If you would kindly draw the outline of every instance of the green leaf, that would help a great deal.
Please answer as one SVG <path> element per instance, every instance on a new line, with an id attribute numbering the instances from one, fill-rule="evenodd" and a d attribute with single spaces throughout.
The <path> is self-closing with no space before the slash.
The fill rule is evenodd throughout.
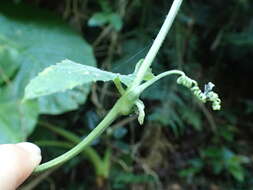
<path id="1" fill-rule="evenodd" d="M 60 19 L 56 16 L 46 11 L 20 3 L 17 5 L 10 3 L 0 2 L 0 24 L 1 22 L 0 33 L 1 38 L 5 39 L 5 42 L 18 48 L 20 54 L 17 58 L 16 65 L 20 65 L 19 71 L 13 80 L 12 83 L 5 92 L 6 96 L 5 97 L 9 96 L 9 102 L 13 99 L 21 99 L 24 94 L 24 89 L 28 82 L 33 78 L 41 71 L 45 68 L 62 60 L 67 58 L 88 65 L 95 66 L 95 60 L 91 48 L 82 38 L 79 34 L 72 30 Z M 40 113 L 53 114 L 58 114 L 75 109 L 86 100 L 86 98 L 89 92 L 89 84 L 74 90 L 47 97 L 43 97 L 38 100 Z"/>
<path id="2" fill-rule="evenodd" d="M 243 163 L 249 163 L 250 159 L 248 157 L 239 155 L 233 155 L 226 161 L 226 165 L 227 169 L 235 179 L 241 182 L 244 180 L 245 172 L 244 168 L 242 166 Z"/>
<path id="3" fill-rule="evenodd" d="M 245 174 L 243 168 L 239 165 L 233 165 L 229 167 L 228 166 L 228 170 L 235 179 L 241 182 L 245 181 L 244 180 Z"/>
<path id="4" fill-rule="evenodd" d="M 183 177 L 187 177 L 189 181 L 191 181 L 193 177 L 197 174 L 201 172 L 204 166 L 204 162 L 199 158 L 196 158 L 189 160 L 190 167 L 182 170 L 179 173 L 179 175 Z"/>
<path id="5" fill-rule="evenodd" d="M 224 153 L 223 148 L 218 147 L 214 146 L 210 146 L 202 150 L 201 151 L 200 153 L 203 158 L 216 159 L 223 159 L 224 155 Z"/>
<path id="6" fill-rule="evenodd" d="M 15 4 L 1 1 L 0 4 L 0 72 L 0 81 L 1 85 L 0 90 L 0 143 L 13 143 L 26 140 L 27 136 L 32 132 L 35 126 L 37 119 L 38 113 L 57 114 L 78 108 L 79 104 L 81 104 L 85 101 L 90 89 L 88 84 L 67 92 L 41 98 L 36 101 L 20 103 L 24 95 L 24 90 L 29 81 L 45 68 L 62 60 L 68 58 L 89 65 L 95 66 L 95 60 L 91 48 L 82 38 L 79 34 L 72 30 L 60 19 L 56 16 L 48 12 L 35 7 L 28 6 L 23 3 Z"/>
<path id="7" fill-rule="evenodd" d="M 88 21 L 88 26 L 93 27 L 100 27 L 105 25 L 106 24 L 111 24 L 114 28 L 116 31 L 120 31 L 123 25 L 122 19 L 121 18 L 118 14 L 111 12 L 98 12 L 93 15 L 92 16 Z"/>
<path id="8" fill-rule="evenodd" d="M 132 184 L 148 183 L 152 183 L 156 180 L 155 179 L 153 176 L 146 174 L 134 174 L 130 172 L 124 172 L 117 170 L 119 169 L 113 169 L 111 173 L 114 184 L 113 190 L 114 189 L 123 189 L 118 187 L 122 187 L 122 185 L 127 184 L 127 185 Z"/>
<path id="9" fill-rule="evenodd" d="M 109 72 L 98 69 L 94 67 L 82 65 L 69 60 L 63 60 L 63 61 L 47 68 L 43 71 L 35 78 L 29 83 L 25 90 L 25 94 L 24 99 L 30 99 L 51 94 L 58 92 L 62 92 L 87 83 L 99 81 L 103 81 L 104 82 L 113 80 L 118 77 L 127 86 L 133 79 L 132 75 L 122 75 Z"/>
<path id="10" fill-rule="evenodd" d="M 14 47 L 12 47 L 8 44 L 2 40 L 0 35 L 0 84 L 4 83 L 2 82 L 6 82 L 6 83 L 10 82 L 10 79 L 15 73 L 19 67 L 19 64 L 16 64 L 17 58 L 18 60 L 19 53 L 18 49 L 17 49 Z"/>
<path id="11" fill-rule="evenodd" d="M 122 29 L 123 23 L 122 19 L 121 19 L 120 15 L 119 15 L 115 13 L 111 13 L 109 19 L 111 25 L 113 26 L 116 31 L 120 31 Z"/>
<path id="12" fill-rule="evenodd" d="M 99 12 L 97 13 L 96 13 L 93 15 L 92 16 L 88 21 L 88 26 L 93 27 L 102 26 L 108 23 L 110 19 L 110 14 L 109 14 L 105 12 Z"/>
<path id="13" fill-rule="evenodd" d="M 38 107 L 37 103 L 33 101 L 29 101 L 23 104 L 19 104 L 21 103 L 17 101 L 11 102 L 10 101 L 5 103 L 4 102 L 0 102 L 0 108 L 1 106 L 0 113 L 0 144 L 5 143 L 14 143 L 22 141 L 26 141 L 27 136 L 32 132 L 35 124 L 36 124 L 38 113 Z"/>
<path id="14" fill-rule="evenodd" d="M 150 68 L 149 67 L 144 76 L 144 80 L 147 81 L 152 79 L 156 76 L 152 73 L 152 69 Z M 144 60 L 145 59 L 140 59 L 136 64 L 134 72 L 135 76 L 137 74 Z"/>

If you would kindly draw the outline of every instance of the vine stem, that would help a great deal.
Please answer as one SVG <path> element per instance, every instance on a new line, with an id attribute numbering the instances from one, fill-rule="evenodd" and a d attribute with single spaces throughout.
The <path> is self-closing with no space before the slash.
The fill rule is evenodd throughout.
<path id="1" fill-rule="evenodd" d="M 137 87 L 143 80 L 144 76 L 151 65 L 157 54 L 166 36 L 169 31 L 174 20 L 181 5 L 183 1 L 184 0 L 174 0 L 174 1 L 168 14 L 160 30 L 151 47 L 144 60 L 137 73 L 137 75 L 131 86 L 133 88 Z"/>
<path id="2" fill-rule="evenodd" d="M 169 70 L 171 71 L 167 71 L 160 74 L 154 77 L 153 79 L 149 80 L 146 82 L 138 86 L 138 90 L 137 88 L 138 93 L 140 93 L 141 94 L 144 90 L 157 81 L 166 76 L 173 75 L 178 75 L 185 76 L 185 73 L 179 70 Z"/>
<path id="3" fill-rule="evenodd" d="M 161 46 L 170 28 L 181 5 L 183 0 L 174 0 L 174 1 L 168 14 L 159 32 L 150 49 L 138 71 L 136 77 L 128 90 L 124 94 L 115 104 L 109 112 L 96 128 L 91 131 L 86 138 L 85 138 L 78 144 L 70 150 L 62 155 L 52 160 L 38 166 L 34 171 L 35 173 L 43 171 L 53 167 L 58 166 L 62 164 L 72 158 L 78 154 L 88 145 L 101 134 L 104 130 L 108 128 L 113 121 L 117 118 L 122 115 L 126 115 L 131 113 L 131 109 L 134 105 L 140 94 L 140 92 L 136 90 L 142 81 L 148 69 L 151 65 Z"/>
<path id="4" fill-rule="evenodd" d="M 78 144 L 70 150 L 62 155 L 52 160 L 38 166 L 34 171 L 34 173 L 41 172 L 48 169 L 62 164 L 72 158 L 78 154 L 88 145 L 95 139 L 108 127 L 109 127 L 112 122 L 117 118 L 119 114 L 118 109 L 118 104 L 116 103 L 115 105 L 109 112 L 106 116 L 93 131 L 90 132 L 88 136 L 87 136 Z"/>

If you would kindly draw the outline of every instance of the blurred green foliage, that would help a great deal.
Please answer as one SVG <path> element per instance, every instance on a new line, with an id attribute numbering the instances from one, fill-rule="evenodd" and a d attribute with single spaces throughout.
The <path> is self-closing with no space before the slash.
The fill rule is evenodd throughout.
<path id="1" fill-rule="evenodd" d="M 1 78 L 6 83 L 1 86 L 1 103 L 4 103 L 1 110 L 3 113 L 2 119 L 6 113 L 13 113 L 12 123 L 8 122 L 8 119 L 1 121 L 2 125 L 0 129 L 2 137 L 0 140 L 1 143 L 10 142 L 24 141 L 35 125 L 35 121 L 39 113 L 56 114 L 62 113 L 71 110 L 76 109 L 78 105 L 84 102 L 89 91 L 88 85 L 81 87 L 77 90 L 39 99 L 37 103 L 20 103 L 24 93 L 24 89 L 27 84 L 39 71 L 48 66 L 68 57 L 74 60 L 82 62 L 88 65 L 95 65 L 95 61 L 91 49 L 88 44 L 84 42 L 78 34 L 69 28 L 56 16 L 45 11 L 37 10 L 32 7 L 21 5 L 15 5 L 8 3 L 1 3 L 1 13 L 0 17 L 1 27 L 0 32 L 1 46 Z M 33 113 L 26 113 L 29 109 L 33 109 Z M 18 136 L 17 130 L 25 134 Z M 15 112 L 9 110 L 11 105 Z"/>
<path id="2" fill-rule="evenodd" d="M 198 80 L 202 85 L 210 81 L 216 84 L 215 90 L 221 96 L 223 109 L 219 112 L 212 112 L 193 98 L 191 94 L 182 87 L 176 86 L 174 78 L 164 79 L 147 90 L 142 97 L 146 106 L 146 120 L 143 127 L 139 127 L 135 115 L 119 120 L 90 146 L 99 161 L 97 165 L 87 152 L 67 163 L 61 168 L 46 175 L 34 189 L 48 189 L 53 186 L 57 189 L 152 189 L 192 189 L 253 190 L 252 143 L 252 131 L 253 95 L 250 84 L 253 68 L 252 64 L 253 32 L 253 3 L 249 0 L 233 0 L 229 1 L 211 0 L 190 0 L 184 2 L 176 21 L 155 62 L 152 69 L 156 74 L 169 69 L 182 69 L 191 77 Z M 95 0 L 70 0 L 60 1 L 40 0 L 36 1 L 18 0 L 7 3 L 1 2 L 0 9 L 0 143 L 6 143 L 27 140 L 40 143 L 45 161 L 63 153 L 77 142 L 69 139 L 61 133 L 53 132 L 42 123 L 47 123 L 72 135 L 80 140 L 94 128 L 119 96 L 111 85 L 100 83 L 93 85 L 92 90 L 87 86 L 44 98 L 24 104 L 20 102 L 23 96 L 25 84 L 44 68 L 67 58 L 79 63 L 94 66 L 97 61 L 98 68 L 129 75 L 138 60 L 143 57 L 148 50 L 172 2 L 164 0 L 153 1 L 149 0 L 113 0 L 109 1 Z M 28 184 L 39 178 L 33 177 Z M 106 152 L 111 152 L 110 157 L 106 157 Z"/>

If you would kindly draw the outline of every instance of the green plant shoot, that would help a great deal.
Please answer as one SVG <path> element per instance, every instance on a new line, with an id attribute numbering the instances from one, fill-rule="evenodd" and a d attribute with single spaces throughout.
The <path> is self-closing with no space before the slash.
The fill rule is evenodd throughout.
<path id="1" fill-rule="evenodd" d="M 156 76 L 152 75 L 150 67 L 162 44 L 169 30 L 182 3 L 182 0 L 174 0 L 171 8 L 154 42 L 145 58 L 137 63 L 135 70 L 131 75 L 121 75 L 121 74 L 103 71 L 94 67 L 82 65 L 69 60 L 63 60 L 62 62 L 47 68 L 36 77 L 30 81 L 25 90 L 25 95 L 24 100 L 35 98 L 71 89 L 89 82 L 104 81 L 102 82 L 110 81 L 114 81 L 115 84 L 121 95 L 121 96 L 105 117 L 93 131 L 89 135 L 73 148 L 64 154 L 50 161 L 39 166 L 35 170 L 35 172 L 40 172 L 61 164 L 72 158 L 79 153 L 106 129 L 107 129 L 114 120 L 120 116 L 124 115 L 125 116 L 130 114 L 137 108 L 139 116 L 138 119 L 139 123 L 142 124 L 145 116 L 144 107 L 144 103 L 139 98 L 142 92 L 151 85 L 165 76 L 174 75 L 178 75 L 177 83 L 190 89 L 195 96 L 203 103 L 210 101 L 214 110 L 219 110 L 221 107 L 221 101 L 216 93 L 212 91 L 213 85 L 208 84 L 204 92 L 201 91 L 196 81 L 186 76 L 184 72 L 176 70 L 167 71 Z M 122 83 L 128 88 L 124 89 L 120 83 Z"/>

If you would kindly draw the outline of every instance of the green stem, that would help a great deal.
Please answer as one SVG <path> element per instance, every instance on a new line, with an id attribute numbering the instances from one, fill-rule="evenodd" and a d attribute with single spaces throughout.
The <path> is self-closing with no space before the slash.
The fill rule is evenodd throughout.
<path id="1" fill-rule="evenodd" d="M 118 101 L 106 116 L 94 130 L 84 139 L 78 144 L 70 150 L 62 155 L 52 160 L 38 166 L 34 171 L 35 173 L 37 172 L 41 172 L 50 168 L 60 165 L 69 160 L 78 154 L 88 145 L 103 132 L 106 128 L 110 126 L 110 125 L 119 115 L 120 106 L 118 102 L 120 101 Z"/>
<path id="2" fill-rule="evenodd" d="M 119 78 L 117 77 L 116 77 L 113 82 L 114 82 L 114 83 L 120 94 L 121 95 L 123 95 L 125 93 L 125 89 L 123 87 Z"/>
<path id="3" fill-rule="evenodd" d="M 61 136 L 70 141 L 73 143 L 77 144 L 81 142 L 81 138 L 80 138 L 76 135 L 73 133 L 62 128 L 60 128 L 46 122 L 40 121 L 39 124 L 44 127 L 45 127 Z M 86 158 L 93 164 L 96 169 L 97 174 L 98 173 L 98 169 L 101 168 L 102 162 L 102 160 L 99 155 L 96 151 L 95 149 L 90 146 L 86 146 L 83 150 L 83 152 Z M 71 148 L 74 146 L 73 144 Z"/>
<path id="4" fill-rule="evenodd" d="M 111 159 L 112 152 L 110 148 L 108 148 L 105 153 L 103 160 L 103 162 L 102 167 L 100 171 L 101 171 L 101 174 L 103 171 L 103 176 L 104 178 L 108 178 L 110 173 Z"/>
<path id="5" fill-rule="evenodd" d="M 142 64 L 139 69 L 136 77 L 131 86 L 133 89 L 137 87 L 143 80 L 144 76 L 151 65 L 157 54 L 166 36 L 169 31 L 174 20 L 181 5 L 183 0 L 174 0 L 174 1 L 168 14 L 160 30 L 151 47 Z"/>
<path id="6" fill-rule="evenodd" d="M 107 150 L 105 156 L 105 157 L 103 160 L 99 159 L 99 161 L 94 159 L 89 158 L 89 161 L 92 163 L 97 176 L 101 176 L 105 178 L 108 178 L 110 169 L 109 167 L 110 165 L 110 155 L 108 157 L 108 152 L 110 153 L 109 150 Z M 68 143 L 59 141 L 53 141 L 49 140 L 51 141 L 39 141 L 35 142 L 38 146 L 43 147 L 48 147 L 52 146 L 53 147 L 57 147 L 61 148 L 70 149 L 74 147 L 76 145 L 72 143 Z M 87 148 L 85 148 L 81 153 L 86 159 L 87 157 L 87 153 L 88 153 L 88 157 L 90 157 L 90 154 L 87 152 Z"/>
<path id="7" fill-rule="evenodd" d="M 175 75 L 185 75 L 185 73 L 179 70 L 169 70 L 171 71 L 164 72 L 158 75 L 152 79 L 146 82 L 139 86 L 138 87 L 137 91 L 141 94 L 144 90 L 157 81 L 166 76 L 177 74 Z"/>

